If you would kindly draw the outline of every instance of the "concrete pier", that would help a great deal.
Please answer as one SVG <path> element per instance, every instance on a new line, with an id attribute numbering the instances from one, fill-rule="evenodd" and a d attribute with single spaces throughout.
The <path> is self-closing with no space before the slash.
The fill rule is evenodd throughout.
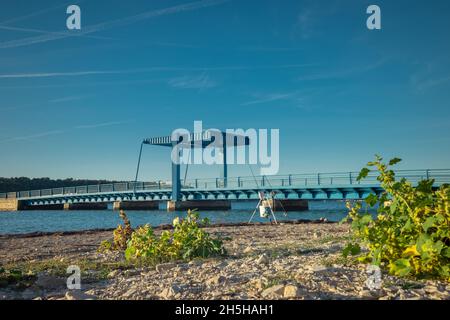
<path id="1" fill-rule="evenodd" d="M 65 210 L 106 210 L 107 208 L 107 203 L 105 202 L 93 203 L 95 202 L 89 203 L 85 202 L 83 203 L 64 203 L 63 208 Z"/>
<path id="2" fill-rule="evenodd" d="M 21 210 L 23 207 L 22 203 L 20 200 L 14 199 L 0 199 L 0 211 L 14 211 Z"/>
<path id="3" fill-rule="evenodd" d="M 112 209 L 115 210 L 158 210 L 159 208 L 159 201 L 114 201 Z"/>
<path id="4" fill-rule="evenodd" d="M 168 200 L 167 203 L 167 211 L 183 211 L 196 209 L 201 210 L 231 210 L 231 201 L 227 200 L 196 200 L 176 201 Z"/>

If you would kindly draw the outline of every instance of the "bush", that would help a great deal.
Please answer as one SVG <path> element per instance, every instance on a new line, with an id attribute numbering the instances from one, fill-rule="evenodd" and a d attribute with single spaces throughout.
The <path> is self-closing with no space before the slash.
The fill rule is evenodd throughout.
<path id="1" fill-rule="evenodd" d="M 123 225 L 118 225 L 117 227 L 113 232 L 113 242 L 106 240 L 102 241 L 97 251 L 100 252 L 104 252 L 121 250 L 125 250 L 127 247 L 127 242 L 131 237 L 132 231 L 131 224 L 126 214 L 123 210 L 120 210 L 119 215 L 123 221 Z"/>
<path id="2" fill-rule="evenodd" d="M 184 219 L 175 218 L 173 222 L 174 232 L 167 231 L 163 231 L 158 239 L 154 234 L 152 228 L 148 225 L 140 227 L 133 232 L 125 253 L 126 260 L 141 258 L 154 262 L 160 262 L 174 260 L 189 260 L 198 257 L 203 258 L 225 254 L 222 240 L 213 238 L 200 227 L 209 224 L 207 219 L 200 220 L 198 212 L 188 211 L 187 217 Z"/>
<path id="3" fill-rule="evenodd" d="M 359 253 L 359 242 L 367 247 L 369 252 L 358 259 L 388 268 L 390 273 L 399 276 L 410 276 L 430 278 L 438 278 L 450 281 L 450 189 L 449 185 L 443 185 L 437 190 L 433 189 L 434 180 L 422 180 L 415 186 L 403 178 L 397 181 L 394 172 L 389 168 L 402 160 L 395 158 L 390 160 L 388 164 L 383 163 L 381 157 L 376 156 L 376 160 L 367 164 L 371 167 L 375 167 L 379 173 L 377 178 L 384 190 L 383 194 L 377 195 L 371 194 L 364 200 L 370 208 L 378 205 L 378 215 L 374 220 L 369 213 L 361 213 L 361 203 L 359 202 L 354 205 L 347 204 L 350 211 L 347 219 L 351 221 L 354 241 L 344 249 L 344 255 Z M 370 171 L 368 168 L 362 168 L 358 180 L 364 179 Z"/>

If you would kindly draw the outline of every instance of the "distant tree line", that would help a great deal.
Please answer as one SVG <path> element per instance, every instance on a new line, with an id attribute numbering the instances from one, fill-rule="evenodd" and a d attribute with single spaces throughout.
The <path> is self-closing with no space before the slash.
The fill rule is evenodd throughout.
<path id="1" fill-rule="evenodd" d="M 68 187 L 89 185 L 104 184 L 121 182 L 123 181 L 96 180 L 80 179 L 74 179 L 70 178 L 64 179 L 37 178 L 18 177 L 10 178 L 4 178 L 0 177 L 0 193 L 33 190 L 54 188 L 63 187 Z"/>

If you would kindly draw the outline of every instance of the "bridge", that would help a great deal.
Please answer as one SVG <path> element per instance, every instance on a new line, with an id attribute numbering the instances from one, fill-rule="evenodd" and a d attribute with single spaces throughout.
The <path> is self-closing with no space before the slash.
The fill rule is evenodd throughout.
<path id="1" fill-rule="evenodd" d="M 378 181 L 376 172 L 370 172 L 367 178 L 361 181 L 357 181 L 358 172 L 342 172 L 338 173 L 291 174 L 283 175 L 232 177 L 208 179 L 191 179 L 182 182 L 180 190 L 181 199 L 180 206 L 173 209 L 199 208 L 218 209 L 228 209 L 230 201 L 237 201 L 257 199 L 260 191 L 275 193 L 275 197 L 284 202 L 285 206 L 294 210 L 304 209 L 307 201 L 328 199 L 332 200 L 363 199 L 372 193 L 377 194 L 384 192 Z M 92 185 L 5 193 L 0 193 L 0 201 L 15 203 L 17 209 L 49 208 L 82 209 L 105 209 L 107 204 L 112 204 L 115 209 L 121 208 L 142 209 L 159 209 L 161 203 L 167 203 L 171 201 L 173 193 L 172 185 L 161 181 L 151 182 L 134 181 L 121 183 Z M 405 178 L 413 184 L 425 179 L 434 179 L 434 188 L 446 183 L 450 183 L 450 169 L 425 169 L 423 170 L 399 170 L 395 172 L 397 178 Z"/>
<path id="2" fill-rule="evenodd" d="M 252 170 L 252 176 L 236 177 L 228 177 L 227 162 L 227 148 L 242 147 L 255 147 L 256 143 L 255 138 L 248 133 L 224 132 L 217 129 L 211 129 L 206 131 L 194 129 L 194 134 L 174 135 L 142 139 L 137 166 L 135 180 L 129 182 L 46 189 L 4 193 L 0 193 L 0 211 L 28 209 L 66 209 L 70 210 L 95 209 L 151 209 L 183 210 L 188 209 L 231 209 L 231 201 L 240 201 L 258 199 L 259 192 L 271 193 L 286 210 L 304 210 L 308 208 L 308 201 L 328 199 L 332 200 L 363 199 L 369 195 L 383 192 L 375 172 L 370 172 L 364 181 L 357 181 L 359 172 L 351 172 L 254 176 Z M 184 149 L 206 148 L 212 145 L 221 156 L 222 173 L 220 178 L 208 179 L 181 179 L 180 174 L 180 159 Z M 142 151 L 144 145 L 172 148 L 172 178 L 170 183 L 160 181 L 154 182 L 143 182 L 138 180 Z M 400 170 L 395 172 L 398 178 L 405 178 L 413 184 L 425 179 L 434 179 L 434 188 L 450 181 L 450 169 L 426 169 L 424 170 Z"/>

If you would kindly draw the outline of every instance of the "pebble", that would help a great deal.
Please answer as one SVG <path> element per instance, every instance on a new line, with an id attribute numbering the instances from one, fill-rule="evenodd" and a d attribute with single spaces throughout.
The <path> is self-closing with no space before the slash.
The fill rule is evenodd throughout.
<path id="1" fill-rule="evenodd" d="M 269 264 L 270 261 L 268 257 L 264 252 L 262 255 L 260 255 L 256 262 L 258 264 Z"/>
<path id="2" fill-rule="evenodd" d="M 164 263 L 156 265 L 156 271 L 161 272 L 159 273 L 164 272 L 176 267 L 176 264 L 174 263 Z"/>
<path id="3" fill-rule="evenodd" d="M 287 298 L 297 298 L 301 296 L 301 295 L 300 291 L 298 287 L 294 285 L 286 285 L 284 288 L 284 297 Z"/>
<path id="4" fill-rule="evenodd" d="M 67 291 L 65 295 L 66 300 L 96 300 L 96 297 L 85 293 L 80 290 L 69 290 L 71 291 Z"/>
<path id="5" fill-rule="evenodd" d="M 253 252 L 253 248 L 251 246 L 249 246 L 247 247 L 243 250 L 244 255 L 245 254 L 247 254 Z"/>
<path id="6" fill-rule="evenodd" d="M 280 297 L 284 295 L 284 291 L 285 287 L 284 285 L 275 285 L 273 286 L 268 288 L 263 291 L 261 295 L 264 298 L 266 298 L 270 296 L 276 296 Z"/>
<path id="7" fill-rule="evenodd" d="M 223 283 L 227 280 L 226 279 L 224 276 L 218 275 L 208 279 L 206 282 L 206 284 L 210 286 L 214 285 L 218 285 Z"/>

